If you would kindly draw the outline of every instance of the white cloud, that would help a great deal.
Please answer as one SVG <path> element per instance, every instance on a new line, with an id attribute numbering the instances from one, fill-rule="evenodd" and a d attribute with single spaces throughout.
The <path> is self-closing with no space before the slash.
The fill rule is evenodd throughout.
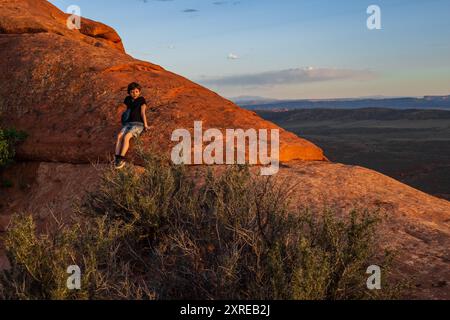
<path id="1" fill-rule="evenodd" d="M 232 75 L 214 78 L 204 79 L 201 82 L 206 85 L 223 86 L 233 87 L 244 86 L 254 87 L 257 86 L 270 86 L 292 84 L 310 83 L 313 82 L 337 80 L 367 80 L 372 79 L 376 76 L 374 72 L 367 70 L 338 69 L 336 68 L 321 68 L 308 67 L 304 68 L 296 68 L 284 70 L 273 71 L 251 74 Z"/>
<path id="2" fill-rule="evenodd" d="M 231 60 L 235 60 L 239 59 L 239 56 L 235 54 L 231 53 L 229 53 L 227 57 L 227 59 Z"/>

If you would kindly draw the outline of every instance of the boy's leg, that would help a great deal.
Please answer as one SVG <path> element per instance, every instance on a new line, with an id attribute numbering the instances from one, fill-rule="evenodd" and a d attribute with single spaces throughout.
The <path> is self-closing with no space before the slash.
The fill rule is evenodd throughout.
<path id="1" fill-rule="evenodd" d="M 133 134 L 129 132 L 130 133 L 125 134 L 125 135 L 123 138 L 122 146 L 119 154 L 120 156 L 125 157 L 125 156 L 128 151 L 130 145 L 130 141 L 133 136 Z"/>
<path id="2" fill-rule="evenodd" d="M 123 143 L 124 133 L 121 131 L 118 135 L 116 144 L 115 153 L 116 156 L 121 154 L 122 148 Z"/>

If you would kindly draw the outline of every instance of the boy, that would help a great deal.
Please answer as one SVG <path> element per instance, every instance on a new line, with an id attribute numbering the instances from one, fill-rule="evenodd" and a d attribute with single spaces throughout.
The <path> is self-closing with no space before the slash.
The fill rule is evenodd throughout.
<path id="1" fill-rule="evenodd" d="M 128 85 L 128 95 L 125 99 L 123 104 L 125 105 L 130 112 L 126 124 L 124 125 L 117 138 L 115 153 L 115 169 L 122 169 L 125 165 L 125 157 L 129 147 L 131 138 L 138 138 L 144 130 L 149 130 L 149 127 L 147 123 L 146 112 L 147 107 L 145 98 L 141 96 L 142 87 L 137 83 L 134 82 Z"/>

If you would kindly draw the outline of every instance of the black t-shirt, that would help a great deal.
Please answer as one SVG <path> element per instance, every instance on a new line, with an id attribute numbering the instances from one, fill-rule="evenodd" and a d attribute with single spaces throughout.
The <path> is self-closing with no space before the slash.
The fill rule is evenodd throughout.
<path id="1" fill-rule="evenodd" d="M 144 123 L 143 118 L 142 120 L 141 109 L 142 105 L 146 104 L 146 99 L 143 97 L 138 97 L 137 99 L 133 100 L 131 96 L 127 96 L 124 101 L 124 103 L 127 107 L 127 108 L 131 110 L 130 115 L 128 122 L 137 122 Z"/>

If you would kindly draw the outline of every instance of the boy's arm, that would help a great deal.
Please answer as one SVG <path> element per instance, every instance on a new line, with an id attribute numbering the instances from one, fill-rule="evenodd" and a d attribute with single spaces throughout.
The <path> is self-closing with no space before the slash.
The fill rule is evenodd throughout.
<path id="1" fill-rule="evenodd" d="M 141 107 L 141 114 L 144 124 L 145 129 L 148 130 L 149 128 L 147 121 L 146 112 L 147 106 L 148 105 L 144 104 Z"/>

